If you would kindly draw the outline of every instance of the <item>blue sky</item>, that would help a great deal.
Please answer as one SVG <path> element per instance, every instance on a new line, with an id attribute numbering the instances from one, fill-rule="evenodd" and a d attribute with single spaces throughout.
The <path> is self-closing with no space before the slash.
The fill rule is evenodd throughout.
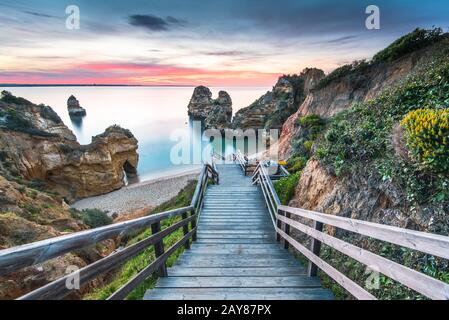
<path id="1" fill-rule="evenodd" d="M 99 83 L 263 85 L 272 84 L 279 74 L 300 72 L 304 67 L 318 67 L 328 72 L 341 65 L 357 59 L 368 58 L 400 36 L 418 27 L 440 26 L 447 31 L 449 25 L 449 0 L 422 1 L 410 0 L 371 1 L 359 0 L 280 0 L 276 1 L 262 0 L 164 0 L 60 1 L 56 0 L 26 1 L 21 0 L 11 1 L 0 0 L 0 83 Z M 367 30 L 365 26 L 365 8 L 372 3 L 381 9 L 381 30 Z M 67 5 L 78 5 L 81 13 L 81 30 L 67 30 L 65 26 Z"/>

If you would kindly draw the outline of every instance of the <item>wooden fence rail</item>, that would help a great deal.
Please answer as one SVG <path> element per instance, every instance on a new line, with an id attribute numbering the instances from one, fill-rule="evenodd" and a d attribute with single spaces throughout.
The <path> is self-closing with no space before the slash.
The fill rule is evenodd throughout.
<path id="1" fill-rule="evenodd" d="M 69 278 L 78 277 L 81 286 L 101 275 L 123 264 L 149 247 L 154 246 L 156 259 L 148 266 L 110 297 L 110 299 L 123 299 L 143 281 L 154 272 L 158 270 L 160 276 L 166 276 L 166 260 L 182 245 L 188 247 L 190 239 L 196 241 L 196 230 L 197 220 L 201 211 L 205 191 L 211 177 L 213 183 L 219 183 L 219 176 L 214 165 L 205 165 L 201 171 L 194 195 L 189 206 L 144 217 L 98 228 L 57 237 L 7 249 L 0 251 L 0 275 L 6 275 L 19 269 L 37 264 L 87 246 L 95 244 L 105 240 L 128 234 L 151 227 L 152 235 L 134 244 L 97 261 L 73 273 L 60 278 L 19 298 L 23 300 L 38 299 L 60 299 L 71 293 L 73 289 L 68 289 L 66 282 Z M 181 228 L 183 232 L 183 238 L 168 249 L 164 251 L 163 239 Z M 181 220 L 161 230 L 161 222 L 173 217 L 181 217 Z"/>
<path id="2" fill-rule="evenodd" d="M 253 181 L 260 185 L 266 204 L 274 223 L 278 241 L 283 241 L 286 249 L 291 246 L 304 255 L 309 261 L 308 272 L 309 276 L 316 276 L 318 268 L 328 275 L 354 296 L 359 299 L 376 299 L 373 295 L 320 258 L 321 242 L 365 265 L 372 270 L 379 272 L 429 298 L 445 300 L 449 300 L 449 284 L 436 279 L 353 245 L 323 232 L 323 225 L 328 225 L 411 249 L 445 259 L 449 259 L 449 237 L 445 236 L 411 230 L 359 220 L 342 217 L 296 208 L 289 207 L 281 204 L 264 165 L 260 163 L 253 176 Z M 312 238 L 310 250 L 290 236 L 292 228 Z M 297 221 L 293 217 L 301 218 L 310 221 L 313 227 Z"/>

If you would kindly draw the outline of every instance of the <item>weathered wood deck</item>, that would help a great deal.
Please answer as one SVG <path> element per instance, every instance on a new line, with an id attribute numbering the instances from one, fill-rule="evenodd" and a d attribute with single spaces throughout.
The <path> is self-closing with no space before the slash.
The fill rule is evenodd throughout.
<path id="1" fill-rule="evenodd" d="M 245 176 L 238 165 L 217 165 L 221 184 L 208 187 L 206 192 L 204 204 L 199 220 L 197 241 L 192 244 L 191 248 L 181 255 L 173 267 L 168 270 L 168 277 L 160 278 L 155 288 L 146 292 L 145 299 L 168 299 L 172 300 L 219 299 L 237 300 L 264 299 L 290 300 L 299 299 L 333 299 L 331 292 L 322 288 L 317 277 L 308 277 L 305 268 L 277 241 L 274 227 L 266 207 L 260 187 L 251 185 L 251 178 Z"/>

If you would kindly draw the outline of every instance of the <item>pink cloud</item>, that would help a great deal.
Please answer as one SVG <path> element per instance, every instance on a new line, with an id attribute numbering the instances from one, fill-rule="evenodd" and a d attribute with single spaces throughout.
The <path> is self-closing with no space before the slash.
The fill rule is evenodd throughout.
<path id="1" fill-rule="evenodd" d="M 23 84 L 27 83 L 40 84 L 116 84 L 139 85 L 197 85 L 201 84 L 213 86 L 272 86 L 280 74 L 266 73 L 253 71 L 209 70 L 153 64 L 117 63 L 86 63 L 63 69 L 42 71 L 0 72 L 0 83 L 14 83 Z"/>

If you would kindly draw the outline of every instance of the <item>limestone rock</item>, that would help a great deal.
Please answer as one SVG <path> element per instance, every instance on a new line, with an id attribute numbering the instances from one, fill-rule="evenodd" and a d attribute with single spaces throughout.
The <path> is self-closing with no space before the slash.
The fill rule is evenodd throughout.
<path id="1" fill-rule="evenodd" d="M 278 143 L 275 147 L 279 149 L 279 158 L 287 158 L 291 155 L 292 149 L 292 142 L 300 129 L 295 125 L 299 117 L 314 114 L 318 115 L 323 118 L 328 118 L 333 116 L 339 112 L 351 107 L 354 103 L 367 101 L 376 97 L 386 88 L 397 83 L 412 73 L 427 59 L 433 55 L 428 52 L 436 49 L 431 47 L 411 53 L 391 62 L 370 65 L 358 74 L 350 73 L 342 77 L 332 80 L 324 86 L 317 88 L 309 87 L 309 92 L 297 109 L 285 122 L 282 127 L 282 133 Z M 310 81 L 313 83 L 317 83 L 318 76 L 314 76 L 315 80 Z"/>
<path id="2" fill-rule="evenodd" d="M 119 188 L 124 185 L 124 173 L 135 175 L 138 161 L 137 147 L 137 141 L 130 131 L 116 126 L 109 127 L 104 133 L 93 138 L 90 145 L 80 145 L 73 134 L 50 107 L 23 102 L 19 104 L 5 103 L 3 98 L 0 102 L 0 111 L 5 120 L 0 125 L 0 148 L 2 152 L 2 167 L 11 175 L 20 176 L 24 179 L 31 181 L 35 180 L 42 181 L 48 189 L 66 198 L 67 201 L 107 193 Z"/>
<path id="3" fill-rule="evenodd" d="M 342 179 L 330 174 L 317 160 L 310 160 L 302 172 L 294 196 L 289 205 L 295 207 L 356 219 L 422 231 L 446 234 L 449 230 L 447 212 L 445 215 L 445 209 L 432 205 L 418 207 L 414 213 L 406 205 L 406 196 L 402 190 L 394 184 L 387 181 L 382 181 L 381 177 L 375 175 L 371 172 L 364 172 Z"/>
<path id="4" fill-rule="evenodd" d="M 213 99 L 210 89 L 204 86 L 199 86 L 195 88 L 188 107 L 188 114 L 191 119 L 204 121 L 204 126 L 206 129 L 211 128 L 222 130 L 230 127 L 232 118 L 232 100 L 228 93 L 224 91 L 220 91 L 217 99 Z"/>
<path id="5" fill-rule="evenodd" d="M 86 110 L 82 107 L 81 107 L 79 102 L 76 98 L 75 96 L 71 95 L 68 100 L 67 103 L 68 111 L 70 116 L 73 117 L 81 117 L 86 116 Z"/>
<path id="6" fill-rule="evenodd" d="M 248 107 L 242 109 L 237 112 L 234 118 L 233 123 L 234 128 L 246 129 L 250 128 L 257 129 L 264 128 L 277 129 L 281 129 L 284 122 L 292 113 L 296 112 L 300 104 L 309 92 L 324 76 L 324 71 L 313 68 L 306 68 L 298 75 L 285 75 L 279 78 L 273 89 L 258 99 Z"/>

